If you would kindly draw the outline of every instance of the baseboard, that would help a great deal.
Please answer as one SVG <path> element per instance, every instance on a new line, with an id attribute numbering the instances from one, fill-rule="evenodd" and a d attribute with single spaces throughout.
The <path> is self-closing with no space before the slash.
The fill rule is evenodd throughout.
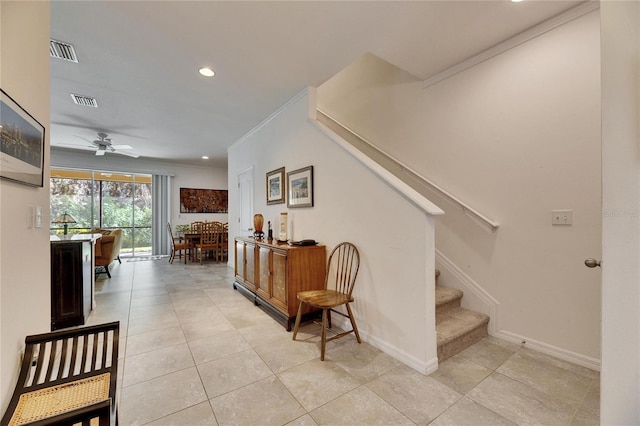
<path id="1" fill-rule="evenodd" d="M 568 350 L 541 342 L 505 330 L 501 330 L 494 333 L 490 333 L 491 336 L 513 343 L 518 344 L 531 349 L 577 365 L 591 369 L 591 370 L 600 371 L 600 360 Z"/>
<path id="2" fill-rule="evenodd" d="M 476 306 L 471 307 L 489 316 L 490 320 L 488 328 L 489 334 L 497 332 L 500 328 L 500 303 L 488 293 L 474 280 L 461 269 L 452 261 L 440 251 L 436 247 L 435 252 L 436 262 L 440 265 L 441 269 L 446 271 L 454 277 L 458 285 L 450 285 L 453 283 L 448 283 L 449 286 L 463 291 L 465 295 L 470 293 L 482 304 L 484 308 L 480 309 Z"/>
<path id="3" fill-rule="evenodd" d="M 379 338 L 371 335 L 365 331 L 359 329 L 359 333 L 363 341 L 376 348 L 395 359 L 410 367 L 424 375 L 429 375 L 435 372 L 438 368 L 438 361 L 437 356 L 431 359 L 426 361 L 418 359 L 415 357 Z M 344 330 L 350 329 L 351 326 L 348 320 L 344 318 L 334 318 L 332 315 L 332 321 L 335 325 Z"/>

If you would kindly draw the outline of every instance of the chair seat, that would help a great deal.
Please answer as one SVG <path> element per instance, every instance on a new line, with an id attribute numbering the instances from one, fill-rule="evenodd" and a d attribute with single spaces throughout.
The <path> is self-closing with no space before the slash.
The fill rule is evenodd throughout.
<path id="1" fill-rule="evenodd" d="M 297 296 L 298 300 L 299 300 L 315 307 L 323 309 L 336 307 L 344 304 L 353 302 L 355 299 L 347 294 L 332 290 L 312 290 L 308 291 L 299 292 Z"/>

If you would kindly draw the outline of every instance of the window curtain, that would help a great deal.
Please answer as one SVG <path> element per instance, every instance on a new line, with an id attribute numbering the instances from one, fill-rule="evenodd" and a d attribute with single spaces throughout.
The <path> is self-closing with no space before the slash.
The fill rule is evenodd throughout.
<path id="1" fill-rule="evenodd" d="M 171 248 L 167 227 L 171 217 L 171 193 L 171 176 L 163 175 L 152 175 L 152 255 L 166 255 L 170 254 Z"/>

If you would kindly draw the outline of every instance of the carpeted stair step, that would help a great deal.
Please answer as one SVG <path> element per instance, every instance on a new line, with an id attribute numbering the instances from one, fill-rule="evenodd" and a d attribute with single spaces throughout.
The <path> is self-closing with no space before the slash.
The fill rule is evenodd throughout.
<path id="1" fill-rule="evenodd" d="M 444 287 L 436 285 L 435 289 L 436 313 L 436 323 L 438 323 L 438 317 L 452 309 L 460 308 L 460 301 L 463 296 L 463 292 L 459 290 L 451 288 Z"/>
<path id="2" fill-rule="evenodd" d="M 451 308 L 436 319 L 437 343 L 437 347 L 438 361 L 441 362 L 450 357 L 460 352 L 488 335 L 488 326 L 489 318 L 487 315 L 458 307 L 456 308 Z"/>

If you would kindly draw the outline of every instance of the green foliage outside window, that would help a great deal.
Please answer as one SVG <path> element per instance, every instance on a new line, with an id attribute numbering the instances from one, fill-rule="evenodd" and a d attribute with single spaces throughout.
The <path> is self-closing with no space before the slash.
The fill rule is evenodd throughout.
<path id="1" fill-rule="evenodd" d="M 72 215 L 78 223 L 69 225 L 69 233 L 86 232 L 95 227 L 106 228 L 123 228 L 123 237 L 122 248 L 123 252 L 131 252 L 135 245 L 135 251 L 150 251 L 152 242 L 151 232 L 152 212 L 151 183 L 120 182 L 116 181 L 61 178 L 52 177 L 51 182 L 51 191 L 50 204 L 52 221 L 62 214 L 67 213 Z M 51 228 L 57 234 L 62 234 L 62 227 L 52 223 Z"/>

